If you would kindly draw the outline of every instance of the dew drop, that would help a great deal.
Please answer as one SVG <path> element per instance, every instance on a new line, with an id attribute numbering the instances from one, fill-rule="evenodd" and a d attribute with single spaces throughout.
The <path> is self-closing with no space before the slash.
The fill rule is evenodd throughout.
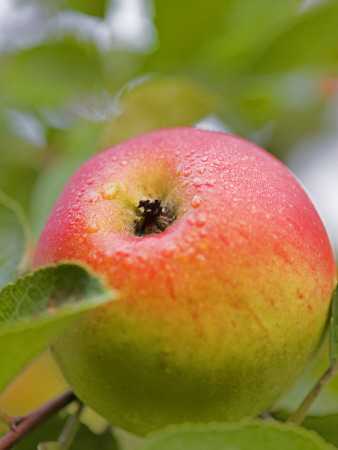
<path id="1" fill-rule="evenodd" d="M 128 162 L 126 160 L 122 160 L 121 163 L 121 165 L 125 167 L 126 165 L 127 167 Z"/>
<path id="2" fill-rule="evenodd" d="M 102 197 L 107 200 L 111 200 L 115 198 L 119 190 L 118 186 L 116 184 L 108 183 L 103 186 L 101 192 Z"/>
<path id="3" fill-rule="evenodd" d="M 88 202 L 91 203 L 96 203 L 96 202 L 98 199 L 99 198 L 99 194 L 96 192 L 90 192 L 88 196 Z"/>
<path id="4" fill-rule="evenodd" d="M 203 185 L 203 181 L 199 178 L 195 178 L 193 181 L 193 185 L 196 187 L 201 187 L 199 186 Z"/>
<path id="5" fill-rule="evenodd" d="M 206 218 L 205 214 L 201 213 L 202 214 L 199 214 L 196 220 L 196 224 L 198 227 L 202 227 L 204 226 L 206 222 Z"/>
<path id="6" fill-rule="evenodd" d="M 184 180 L 182 183 L 182 187 L 185 187 L 189 185 L 189 181 L 188 180 Z"/>
<path id="7" fill-rule="evenodd" d="M 204 156 L 200 159 L 204 162 L 206 162 L 208 159 L 208 157 L 206 156 Z"/>
<path id="8" fill-rule="evenodd" d="M 189 215 L 187 219 L 187 220 L 190 225 L 194 225 L 195 224 L 195 220 L 193 215 Z"/>
<path id="9" fill-rule="evenodd" d="M 199 255 L 196 255 L 196 259 L 203 262 L 206 260 L 205 256 L 201 254 L 197 254 Z"/>
<path id="10" fill-rule="evenodd" d="M 201 202 L 201 200 L 200 196 L 196 195 L 192 198 L 191 205 L 191 206 L 195 208 L 200 206 Z"/>
<path id="11" fill-rule="evenodd" d="M 183 173 L 183 174 L 185 177 L 189 177 L 191 175 L 191 171 L 189 170 L 185 170 Z"/>
<path id="12" fill-rule="evenodd" d="M 176 246 L 175 245 L 171 245 L 166 247 L 162 250 L 162 255 L 166 257 L 168 257 L 172 255 L 175 251 L 176 250 Z"/>
<path id="13" fill-rule="evenodd" d="M 98 231 L 98 227 L 95 218 L 92 218 L 87 225 L 86 230 L 87 232 L 91 234 L 96 232 Z"/>
<path id="14" fill-rule="evenodd" d="M 113 162 L 117 161 L 117 157 L 115 156 L 113 156 L 112 159 L 112 161 L 115 161 Z"/>
<path id="15" fill-rule="evenodd" d="M 204 173 L 206 169 L 204 168 L 206 167 L 200 167 L 198 170 L 199 173 L 202 174 Z"/>

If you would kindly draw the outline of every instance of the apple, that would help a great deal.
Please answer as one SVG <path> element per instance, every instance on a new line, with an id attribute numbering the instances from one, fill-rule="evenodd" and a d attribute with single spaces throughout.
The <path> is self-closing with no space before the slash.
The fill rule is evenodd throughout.
<path id="1" fill-rule="evenodd" d="M 66 379 L 78 397 L 115 425 L 140 435 L 172 423 L 222 421 L 231 421 L 261 413 L 294 383 L 318 348 L 327 324 L 332 292 L 336 282 L 336 266 L 331 246 L 323 224 L 309 198 L 290 171 L 274 157 L 250 142 L 232 135 L 189 128 L 175 128 L 152 132 L 129 140 L 94 156 L 76 171 L 61 195 L 44 228 L 36 249 L 34 267 L 66 260 L 81 261 L 103 276 L 121 294 L 117 300 L 86 313 L 61 332 L 52 345 L 52 351 Z"/>

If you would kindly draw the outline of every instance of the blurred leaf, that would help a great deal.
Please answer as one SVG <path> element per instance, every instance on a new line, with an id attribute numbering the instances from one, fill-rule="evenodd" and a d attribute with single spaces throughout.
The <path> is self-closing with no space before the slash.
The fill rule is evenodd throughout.
<path id="1" fill-rule="evenodd" d="M 183 2 L 180 0 L 154 0 L 155 14 L 155 22 L 158 32 L 158 36 L 159 48 L 150 59 L 162 63 L 171 68 L 177 62 L 181 63 L 191 59 L 197 50 L 209 39 L 223 29 L 224 17 L 235 0 L 209 0 L 207 6 L 204 0 L 186 0 Z"/>
<path id="2" fill-rule="evenodd" d="M 281 2 L 273 0 L 237 0 L 229 10 L 224 21 L 224 26 L 220 33 L 213 39 L 209 38 L 207 42 L 202 45 L 197 57 L 208 61 L 214 70 L 218 70 L 222 73 L 232 72 L 242 70 L 247 67 L 257 51 L 261 51 L 271 39 L 278 35 L 295 15 L 302 0 L 285 0 Z"/>
<path id="3" fill-rule="evenodd" d="M 38 427 L 27 435 L 24 439 L 15 445 L 15 450 L 35 450 L 40 442 L 56 440 L 60 434 L 64 426 L 67 419 L 68 415 L 63 411 L 57 415 L 53 416 L 44 422 Z"/>
<path id="4" fill-rule="evenodd" d="M 78 98 L 81 93 L 98 85 L 101 79 L 101 71 L 98 53 L 92 45 L 80 43 L 70 39 L 65 39 L 64 41 L 47 43 L 43 45 L 8 55 L 2 63 L 2 70 L 0 76 L 0 88 L 4 96 L 4 101 L 11 107 L 21 109 L 30 108 L 37 109 L 47 106 L 58 107 L 64 103 L 68 104 Z"/>
<path id="5" fill-rule="evenodd" d="M 319 435 L 323 437 L 326 441 L 331 443 L 338 447 L 338 426 L 337 428 L 338 420 L 338 414 L 334 414 L 330 415 L 322 416 L 315 417 L 317 416 L 310 416 L 306 417 L 302 424 L 303 427 L 316 431 Z"/>
<path id="6" fill-rule="evenodd" d="M 314 67 L 319 65 L 322 72 L 329 65 L 336 67 L 338 62 L 338 1 L 323 2 L 318 6 L 300 14 L 289 24 L 288 28 L 267 46 L 267 48 L 254 64 L 253 69 L 253 73 L 268 73 L 288 70 L 303 66 Z"/>
<path id="7" fill-rule="evenodd" d="M 7 197 L 0 190 L 0 288 L 14 280 L 18 273 L 19 266 L 26 248 L 27 240 L 29 237 L 27 222 L 19 205 Z"/>
<path id="8" fill-rule="evenodd" d="M 54 130 L 53 134 L 50 138 L 50 144 L 60 155 L 54 159 L 46 169 L 41 171 L 32 192 L 30 213 L 29 217 L 34 235 L 37 238 L 42 230 L 43 226 L 57 199 L 66 183 L 76 169 L 87 159 L 94 154 L 97 148 L 102 126 L 103 124 L 83 121 L 66 130 Z"/>
<path id="9" fill-rule="evenodd" d="M 39 444 L 37 450 L 63 450 L 63 447 L 59 444 L 56 442 L 45 442 Z"/>
<path id="10" fill-rule="evenodd" d="M 106 10 L 107 4 L 110 4 L 109 0 L 68 0 L 68 2 L 71 8 L 85 14 L 102 18 L 104 18 Z"/>
<path id="11" fill-rule="evenodd" d="M 208 450 L 212 449 L 223 450 L 300 450 L 334 450 L 333 446 L 327 443 L 315 433 L 302 428 L 273 422 L 263 421 L 255 421 L 231 424 L 187 425 L 173 427 L 166 431 L 160 432 L 152 439 L 150 444 L 145 446 L 145 450 Z"/>
<path id="12" fill-rule="evenodd" d="M 18 279 L 15 284 L 10 284 L 4 287 L 0 294 L 0 345 L 1 349 L 0 370 L 0 392 L 8 385 L 21 369 L 43 350 L 48 347 L 52 339 L 64 326 L 81 313 L 113 299 L 115 295 L 110 291 L 105 290 L 101 282 L 82 267 L 74 264 L 59 264 L 61 265 L 44 267 L 29 275 Z"/>
<path id="13" fill-rule="evenodd" d="M 71 446 L 71 450 L 91 450 L 95 449 L 106 450 L 118 450 L 118 445 L 114 435 L 111 428 L 108 428 L 103 432 L 99 434 L 95 434 L 88 429 L 85 425 L 81 425 L 81 426 Z"/>
<path id="14" fill-rule="evenodd" d="M 195 81 L 189 79 L 177 77 L 157 77 L 152 78 L 123 91 L 119 99 L 116 116 L 106 122 L 104 127 L 102 143 L 100 147 L 103 149 L 142 133 L 160 128 L 187 125 L 191 125 L 217 109 L 219 100 L 214 91 Z"/>
<path id="15" fill-rule="evenodd" d="M 33 450 L 37 448 L 46 450 L 57 448 L 57 440 L 62 431 L 69 416 L 63 412 L 58 415 L 52 417 L 46 421 L 34 430 L 15 446 L 15 450 Z M 82 424 L 71 446 L 71 450 L 92 450 L 96 449 L 105 450 L 117 450 L 116 442 L 110 428 L 99 434 L 92 433 L 86 426 Z"/>
<path id="16" fill-rule="evenodd" d="M 333 298 L 332 315 L 330 329 L 330 355 L 331 363 L 334 364 L 338 362 L 338 286 L 337 286 L 334 291 Z"/>
<path id="17" fill-rule="evenodd" d="M 13 164 L 1 161 L 0 166 L 0 190 L 15 200 L 20 203 L 26 214 L 28 213 L 31 191 L 36 179 L 38 172 L 34 169 L 25 165 L 17 164 Z"/>

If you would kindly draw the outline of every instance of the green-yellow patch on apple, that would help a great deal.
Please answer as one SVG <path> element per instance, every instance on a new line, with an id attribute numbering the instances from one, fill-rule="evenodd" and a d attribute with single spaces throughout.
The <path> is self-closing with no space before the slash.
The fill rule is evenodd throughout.
<path id="1" fill-rule="evenodd" d="M 267 408 L 298 378 L 320 343 L 327 323 L 331 297 L 336 280 L 336 266 L 327 233 L 311 201 L 290 171 L 277 159 L 248 141 L 232 135 L 187 128 L 178 128 L 157 131 L 132 139 L 96 155 L 77 170 L 60 197 L 43 231 L 36 250 L 34 267 L 65 260 L 82 261 L 107 278 L 108 284 L 121 291 L 120 300 L 84 314 L 63 332 L 52 345 L 52 350 L 67 381 L 82 400 L 114 424 L 137 434 L 143 434 L 171 423 L 233 420 L 258 414 Z"/>

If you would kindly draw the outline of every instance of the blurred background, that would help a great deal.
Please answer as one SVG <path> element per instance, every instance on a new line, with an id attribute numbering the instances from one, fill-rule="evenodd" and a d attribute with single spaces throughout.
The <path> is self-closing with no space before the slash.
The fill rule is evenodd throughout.
<path id="1" fill-rule="evenodd" d="M 94 153 L 132 136 L 161 127 L 192 125 L 208 129 L 228 131 L 253 141 L 281 159 L 294 171 L 310 194 L 324 219 L 338 255 L 338 0 L 328 0 L 50 0 L 0 0 L 0 189 L 20 203 L 28 216 L 33 235 L 37 238 L 50 211 L 64 184 L 76 167 Z M 337 398 L 331 393 L 330 402 L 337 406 Z M 41 367 L 31 378 L 41 372 Z"/>

